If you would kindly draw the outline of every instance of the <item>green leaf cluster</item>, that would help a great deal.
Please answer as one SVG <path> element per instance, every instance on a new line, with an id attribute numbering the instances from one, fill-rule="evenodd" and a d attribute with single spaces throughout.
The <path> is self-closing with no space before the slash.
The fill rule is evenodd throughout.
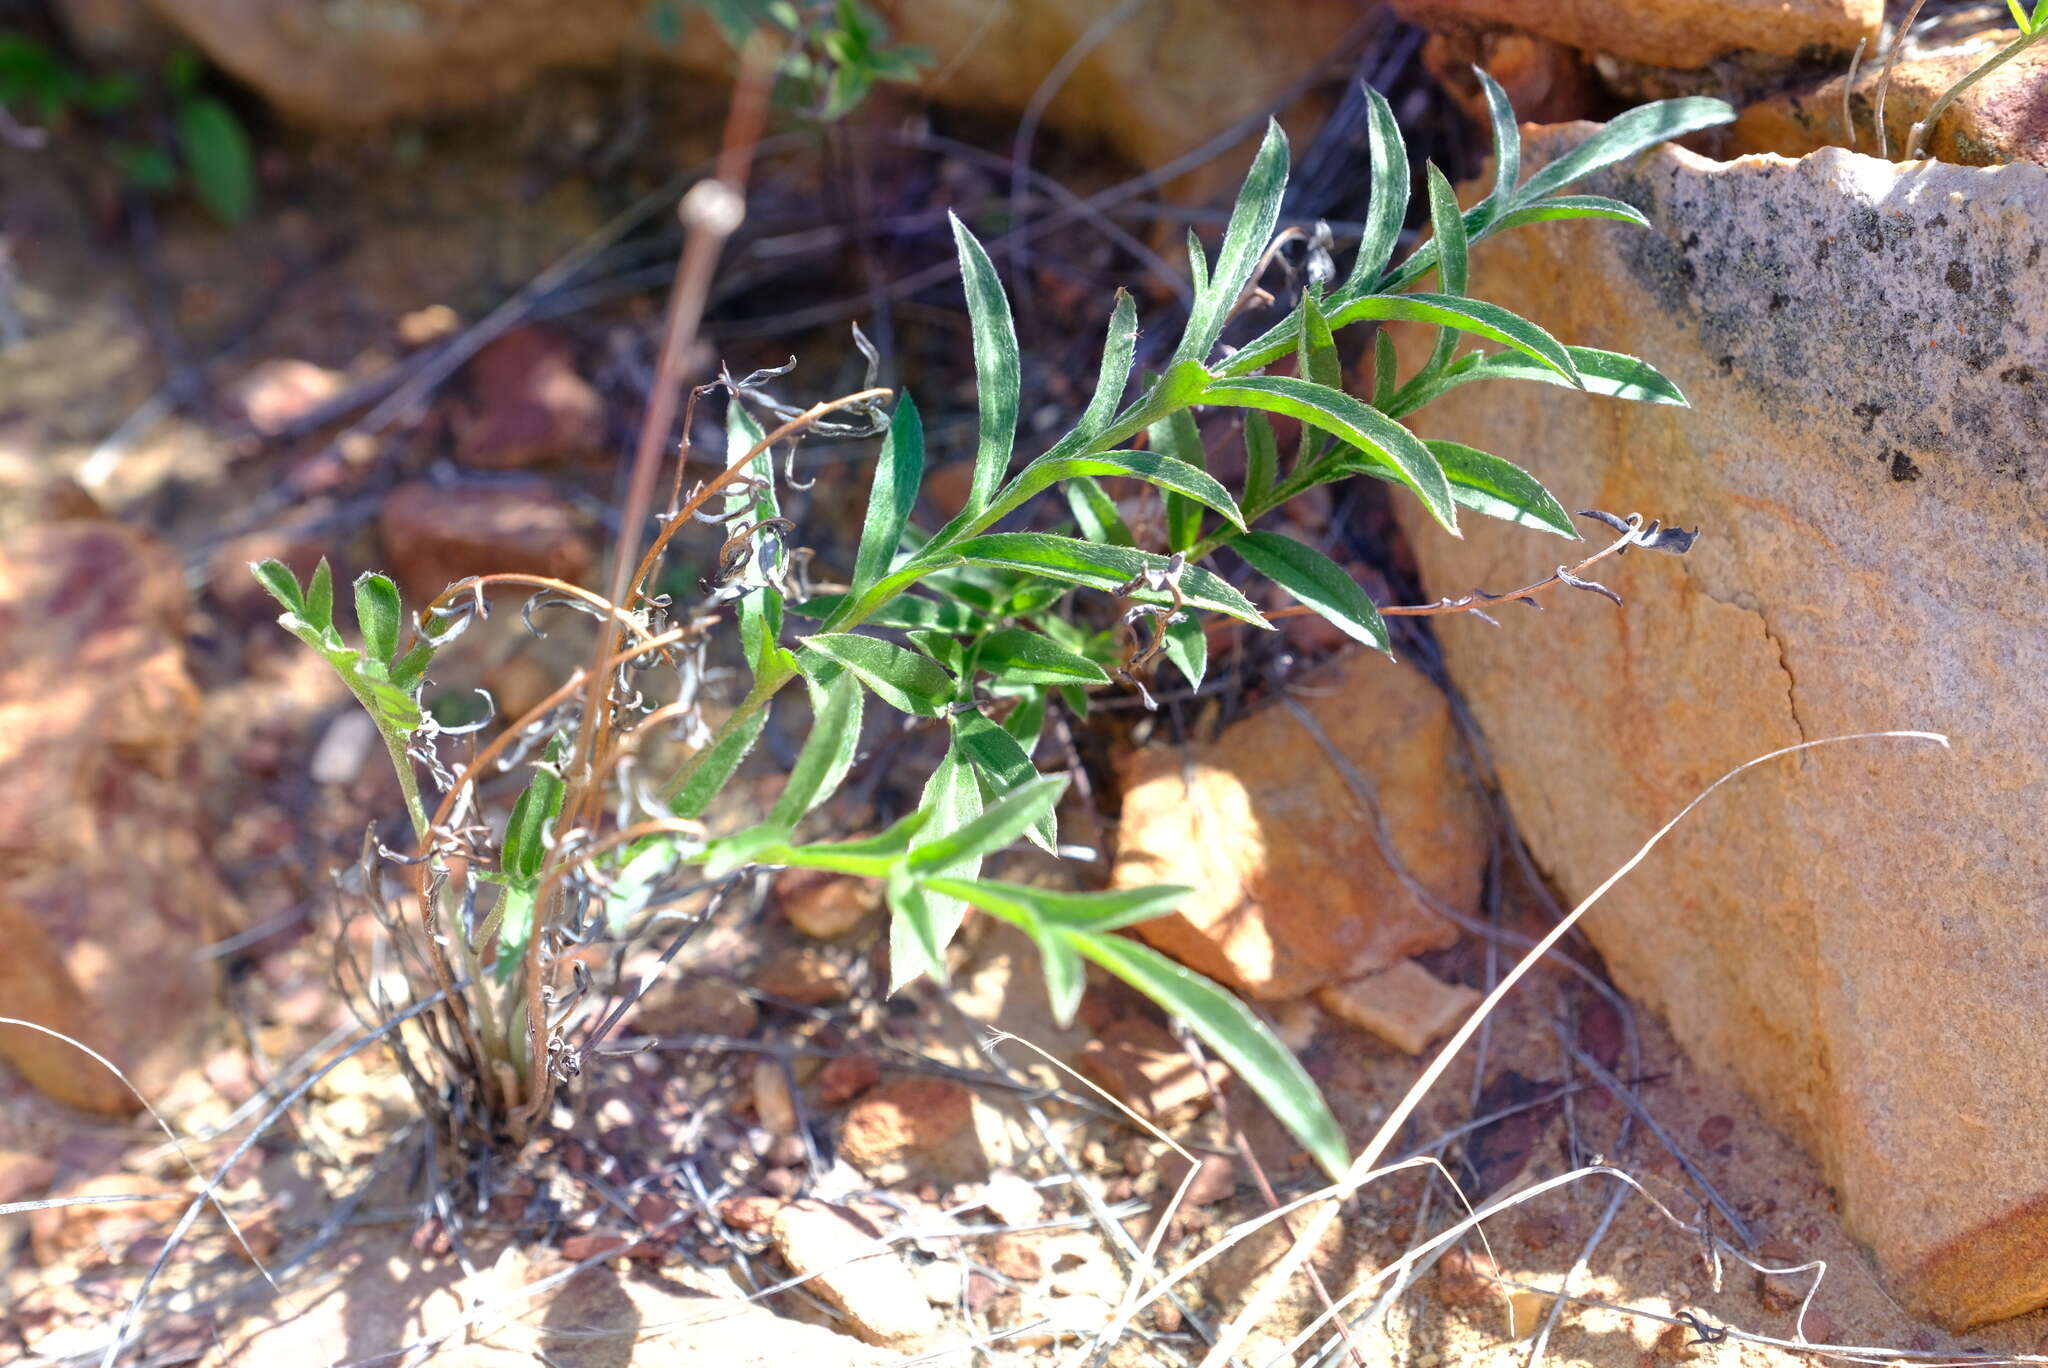
<path id="1" fill-rule="evenodd" d="M 132 114 L 145 95 L 143 82 L 126 73 L 92 75 L 63 60 L 43 44 L 18 33 L 0 32 L 0 105 L 19 118 L 62 128 L 83 114 L 102 128 L 101 151 L 109 165 L 134 189 L 160 194 L 186 185 L 205 208 L 226 225 L 241 223 L 253 209 L 256 189 L 254 160 L 246 130 L 231 106 L 202 86 L 203 68 L 197 56 L 185 48 L 174 51 L 166 61 L 159 98 L 168 103 L 173 139 L 131 136 Z"/>
<path id="2" fill-rule="evenodd" d="M 1558 193 L 1582 176 L 1733 113 L 1717 100 L 1681 99 L 1635 109 L 1525 180 L 1516 121 L 1499 86 L 1480 72 L 1492 115 L 1496 173 L 1487 195 L 1465 210 L 1434 166 L 1422 175 L 1430 238 L 1395 262 L 1410 197 L 1406 152 L 1388 102 L 1368 90 L 1373 192 L 1356 261 L 1336 285 L 1312 284 L 1279 321 L 1232 352 L 1222 345 L 1269 257 L 1288 176 L 1286 138 L 1269 126 L 1214 255 L 1191 240 L 1192 306 L 1187 326 L 1159 374 L 1134 378 L 1138 313 L 1127 292 L 1114 298 L 1092 397 L 1072 427 L 1035 458 L 1016 459 L 1023 369 L 1008 298 L 991 258 L 964 223 L 952 221 L 978 380 L 978 422 L 965 505 L 936 531 L 912 522 L 927 463 L 923 423 L 910 395 L 898 396 L 879 453 L 845 589 L 786 603 L 778 538 L 753 534 L 779 519 L 774 462 L 755 420 L 737 400 L 728 409 L 728 468 L 748 463 L 719 513 L 734 544 L 749 536 L 752 559 L 717 586 L 736 606 L 749 689 L 721 727 L 658 791 L 677 819 L 701 818 L 761 735 L 775 697 L 799 678 L 810 701 L 810 724 L 785 786 L 763 821 L 701 843 L 646 840 L 611 857 L 612 886 L 642 888 L 662 862 L 696 864 L 713 880 L 756 866 L 810 867 L 883 881 L 891 914 L 891 986 L 947 973 L 946 950 L 969 907 L 1014 924 L 1038 944 L 1055 1011 L 1071 1020 L 1088 963 L 1137 987 L 1186 1021 L 1333 1174 L 1346 1162 L 1341 1132 L 1300 1065 L 1244 1005 L 1217 985 L 1119 933 L 1172 908 L 1187 890 L 1160 887 L 1077 894 L 982 876 L 987 861 L 1020 842 L 1056 853 L 1064 777 L 1042 775 L 1033 757 L 1055 704 L 1085 715 L 1089 693 L 1128 669 L 1126 641 L 1068 603 L 1075 594 L 1110 594 L 1159 634 L 1152 642 L 1194 689 L 1208 670 L 1205 616 L 1271 627 L 1224 571 L 1241 563 L 1362 644 L 1387 651 L 1388 629 L 1368 594 L 1326 554 L 1259 523 L 1315 486 L 1364 474 L 1403 487 L 1452 535 L 1468 513 L 1575 538 L 1563 505 L 1520 465 L 1455 442 L 1419 439 L 1400 420 L 1454 387 L 1484 379 L 1534 380 L 1618 399 L 1683 405 L 1680 391 L 1644 360 L 1561 342 L 1535 323 L 1468 294 L 1470 253 L 1490 236 L 1515 226 L 1577 218 L 1642 223 L 1636 210 L 1609 199 Z M 423 640 L 400 658 L 397 591 L 375 576 L 357 583 L 358 648 L 335 632 L 325 566 L 303 592 L 280 565 L 256 570 L 288 610 L 280 621 L 330 660 L 378 720 L 404 770 L 403 738 L 420 723 L 416 688 L 433 646 Z M 853 841 L 808 841 L 803 830 L 859 763 L 873 699 L 892 725 L 943 729 L 946 747 L 914 811 L 879 835 Z M 544 762 L 505 823 L 496 878 L 507 887 L 499 965 L 510 963 L 563 797 L 557 764 Z M 1382 326 L 1373 338 L 1370 394 L 1347 393 L 1337 339 L 1348 327 L 1396 322 L 1435 330 L 1427 356 L 1404 377 Z M 1166 503 L 1167 547 L 1142 547 L 1101 481 L 1111 477 L 1154 485 Z M 1197 411 L 1241 411 L 1246 475 L 1236 491 L 1212 474 Z M 843 0 L 829 51 L 842 65 L 872 60 L 880 30 Z M 1024 524 L 1016 515 L 1056 490 L 1065 518 Z M 1272 418 L 1293 419 L 1302 434 L 1291 454 L 1279 450 Z M 756 6 L 728 0 L 720 7 L 757 23 Z"/>

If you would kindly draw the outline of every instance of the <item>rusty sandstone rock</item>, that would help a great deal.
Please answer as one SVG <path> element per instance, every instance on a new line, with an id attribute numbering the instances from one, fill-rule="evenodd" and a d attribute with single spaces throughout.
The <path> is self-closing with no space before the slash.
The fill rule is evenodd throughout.
<path id="1" fill-rule="evenodd" d="M 451 583 L 471 575 L 499 572 L 525 572 L 580 583 L 597 563 L 589 519 L 540 479 L 445 486 L 417 480 L 394 487 L 384 498 L 378 514 L 378 530 L 386 554 L 409 598 L 431 598 Z"/>
<path id="2" fill-rule="evenodd" d="M 548 70 L 605 67 L 629 53 L 673 64 L 694 77 L 726 83 L 737 63 L 701 5 L 682 4 L 678 41 L 665 47 L 648 21 L 649 0 L 585 0 L 569 23 L 552 0 L 500 0 L 485 7 L 453 0 L 384 0 L 380 3 L 305 4 L 302 0 L 151 0 L 159 15 L 218 64 L 292 118 L 333 126 L 373 126 L 397 119 L 480 108 L 516 94 Z M 1220 0 L 1181 0 L 1138 10 L 1106 36 L 1068 75 L 1044 113 L 1047 127 L 1079 138 L 1104 140 L 1136 165 L 1155 168 L 1277 102 L 1285 92 L 1336 53 L 1364 18 L 1359 0 L 1297 0 L 1281 24 L 1261 8 Z M 992 7 L 981 0 L 874 0 L 896 43 L 927 50 L 924 95 L 944 103 L 1014 115 L 1025 108 L 1053 68 L 1104 15 L 1100 0 L 1050 0 Z M 104 0 L 64 0 L 72 11 L 97 10 Z M 91 13 L 75 16 L 88 29 Z"/>
<path id="3" fill-rule="evenodd" d="M 1842 151 L 1721 163 L 1666 148 L 1586 185 L 1644 208 L 1651 231 L 1553 225 L 1501 235 L 1474 252 L 1471 289 L 1572 341 L 1650 358 L 1688 393 L 1693 409 L 1625 403 L 1532 384 L 1469 385 L 1428 408 L 1415 426 L 1523 462 L 1565 502 L 1704 526 L 1686 558 L 1633 554 L 1603 576 L 1629 600 L 1625 610 L 1580 593 L 1496 629 L 1455 618 L 1436 625 L 1452 677 L 1477 717 L 1531 847 L 1569 901 L 1587 894 L 1700 790 L 1731 767 L 1778 746 L 1843 733 L 1909 726 L 1949 733 L 1954 750 L 1894 741 L 1837 745 L 1754 769 L 1698 810 L 1590 914 L 1586 926 L 1625 989 L 1659 1009 L 1695 1059 L 1736 1079 L 1824 1163 L 1852 1233 L 1871 1245 L 1900 1300 L 1955 1327 L 2013 1315 L 2048 1302 L 2048 1080 L 2042 952 L 2048 906 L 2048 751 L 2039 742 L 2048 689 L 2048 463 L 2048 288 L 2042 276 L 2048 169 L 1887 163 Z M 1457 542 L 1402 505 L 1430 595 L 1524 582 L 1564 557 L 1524 530 L 1469 516 Z M 1524 166 L 1540 165 L 1586 134 L 1582 125 L 1533 138 Z"/>
<path id="4" fill-rule="evenodd" d="M 1587 52 L 1604 53 L 1657 67 L 1697 70 L 1732 52 L 1755 52 L 1794 56 L 1818 49 L 1848 54 L 1862 37 L 1874 45 L 1884 14 L 1884 0 L 1546 0 L 1394 0 L 1394 11 L 1407 21 L 1431 30 L 1450 32 L 1514 28 Z"/>
<path id="5" fill-rule="evenodd" d="M 0 547 L 0 803 L 0 932 L 11 952 L 0 959 L 0 1011 L 72 1033 L 128 1071 L 146 1091 L 158 1090 L 197 1057 L 196 1038 L 212 1002 L 214 976 L 193 951 L 233 929 L 241 915 L 212 867 L 192 778 L 201 699 L 185 668 L 182 640 L 184 579 L 176 558 L 146 534 L 110 521 L 66 523 L 30 530 Z M 126 1088 L 73 1047 L 17 1028 L 0 1030 L 0 1051 L 43 1091 L 71 1105 L 120 1114 L 138 1105 Z"/>
<path id="6" fill-rule="evenodd" d="M 1230 726 L 1213 745 L 1136 752 L 1123 764 L 1124 802 L 1114 883 L 1119 887 L 1180 883 L 1196 890 L 1174 913 L 1139 924 L 1136 934 L 1190 966 L 1263 1000 L 1284 1002 L 1341 980 L 1384 970 L 1412 954 L 1452 943 L 1456 928 L 1417 904 L 1382 854 L 1372 823 L 1338 764 L 1290 711 L 1277 705 Z M 1373 787 L 1393 851 L 1421 886 L 1460 912 L 1476 910 L 1486 855 L 1483 805 L 1467 776 L 1448 703 L 1440 691 L 1414 670 L 1362 648 L 1307 678 L 1299 699 L 1342 758 Z"/>
<path id="7" fill-rule="evenodd" d="M 1974 165 L 2001 165 L 2020 160 L 2048 166 L 2048 44 L 2036 44 L 1966 89 L 1930 130 L 1922 154 L 1942 161 Z M 1734 150 L 1745 153 L 1770 152 L 1797 158 L 1825 146 L 1851 146 L 1852 130 L 1845 126 L 1843 91 L 1847 74 L 1814 87 L 1765 99 L 1745 108 L 1729 131 Z M 2009 30 L 1985 35 L 1966 52 L 1903 59 L 1893 73 L 1885 104 L 1887 151 L 1892 158 L 1903 159 L 1911 125 L 1924 117 L 1939 97 L 2017 33 Z M 1874 156 L 1877 150 L 1875 130 L 1876 88 L 1883 72 L 1881 63 L 1869 63 L 1859 71 L 1850 99 L 1855 149 Z"/>

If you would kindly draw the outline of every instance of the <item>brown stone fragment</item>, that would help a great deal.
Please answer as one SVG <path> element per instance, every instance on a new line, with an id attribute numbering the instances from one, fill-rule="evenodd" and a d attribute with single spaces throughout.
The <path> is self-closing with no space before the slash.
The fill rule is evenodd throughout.
<path id="1" fill-rule="evenodd" d="M 1454 1029 L 1483 996 L 1471 987 L 1442 983 L 1414 960 L 1405 960 L 1380 973 L 1326 987 L 1317 991 L 1316 1000 L 1326 1011 L 1373 1034 L 1411 1055 L 1421 1054 L 1432 1043 Z"/>
<path id="2" fill-rule="evenodd" d="M 826 871 L 792 868 L 778 872 L 774 882 L 774 896 L 785 918 L 800 932 L 819 939 L 834 939 L 850 934 L 882 907 L 883 891 L 880 881 Z"/>
<path id="3" fill-rule="evenodd" d="M 1494 28 L 1518 28 L 1587 52 L 1604 52 L 1653 66 L 1696 70 L 1731 52 L 1763 52 L 1794 57 L 1814 48 L 1849 53 L 1862 37 L 1874 45 L 1884 14 L 1883 0 L 1543 0 L 1394 0 L 1393 10 L 1406 21 L 1434 31 L 1481 31 Z"/>
<path id="4" fill-rule="evenodd" d="M 776 1248 L 795 1275 L 809 1276 L 805 1286 L 843 1312 L 853 1333 L 868 1343 L 909 1351 L 919 1348 L 938 1328 L 937 1318 L 901 1256 L 884 1241 L 881 1229 L 848 1208 L 813 1200 L 790 1203 L 775 1214 L 770 1227 Z"/>
<path id="5" fill-rule="evenodd" d="M 1133 1017 L 1115 1023 L 1085 1045 L 1078 1062 L 1079 1069 L 1102 1088 L 1150 1121 L 1187 1104 L 1208 1102 L 1212 1087 L 1221 1087 L 1231 1074 L 1221 1061 L 1208 1060 L 1206 1080 L 1186 1050 L 1164 1028 L 1147 1019 Z"/>
<path id="6" fill-rule="evenodd" d="M 869 1176 L 906 1170 L 922 1171 L 934 1168 L 964 1177 L 985 1176 L 986 1160 L 980 1160 L 971 1092 L 959 1082 L 933 1078 L 896 1079 L 866 1091 L 845 1113 L 840 1134 L 840 1153 L 849 1163 Z"/>
<path id="7" fill-rule="evenodd" d="M 1268 1002 L 1302 997 L 1327 984 L 1386 968 L 1411 954 L 1451 943 L 1456 928 L 1419 907 L 1386 862 L 1369 813 L 1347 780 L 1345 765 L 1362 778 L 1387 827 L 1389 842 L 1411 876 L 1454 909 L 1476 911 L 1485 856 L 1485 809 L 1469 779 L 1448 701 L 1421 673 L 1360 646 L 1307 677 L 1299 698 L 1338 758 L 1289 709 L 1272 707 L 1232 725 L 1212 745 L 1139 751 L 1120 764 L 1125 789 L 1115 886 L 1180 884 L 1197 890 L 1169 914 L 1138 924 L 1136 934 L 1191 967 Z"/>

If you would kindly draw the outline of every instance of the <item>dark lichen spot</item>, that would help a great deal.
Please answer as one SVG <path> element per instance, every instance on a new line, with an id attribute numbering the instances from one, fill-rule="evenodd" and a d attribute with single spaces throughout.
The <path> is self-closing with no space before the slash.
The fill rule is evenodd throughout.
<path id="1" fill-rule="evenodd" d="M 1813 256 L 1813 266 L 1820 267 L 1827 261 L 1833 245 L 1831 240 L 1824 238 L 1817 242 Z"/>
<path id="2" fill-rule="evenodd" d="M 1896 482 L 1907 482 L 1916 481 L 1921 478 L 1921 472 L 1918 466 L 1902 451 L 1894 449 L 1890 454 L 1889 471 L 1892 480 Z"/>
<path id="3" fill-rule="evenodd" d="M 2020 385 L 2030 385 L 2036 382 L 2037 374 L 2032 367 L 2023 364 L 2009 367 L 1999 373 L 1999 378 L 2006 383 Z"/>
<path id="4" fill-rule="evenodd" d="M 1876 419 L 1886 412 L 1885 406 L 1874 401 L 1863 401 L 1853 406 L 1852 413 L 1863 420 L 1863 433 L 1867 435 L 1873 432 Z"/>
<path id="5" fill-rule="evenodd" d="M 1958 257 L 1950 262 L 1946 271 L 1945 280 L 1951 289 L 1960 294 L 1966 294 L 1972 289 L 1972 275 L 1968 264 Z"/>
<path id="6" fill-rule="evenodd" d="M 1781 292 L 1773 292 L 1768 303 L 1768 311 L 1775 312 L 1783 310 L 1790 301 L 1790 296 Z"/>
<path id="7" fill-rule="evenodd" d="M 1867 252 L 1878 252 L 1883 246 L 1882 222 L 1876 210 L 1867 206 L 1858 206 L 1851 211 L 1851 225 L 1859 243 Z"/>
<path id="8" fill-rule="evenodd" d="M 2026 266 L 2031 267 L 2038 265 L 2042 255 L 2042 242 L 2036 241 L 2031 245 L 2025 261 Z"/>
<path id="9" fill-rule="evenodd" d="M 1701 240 L 1699 233 L 1696 229 L 1688 232 L 1681 242 L 1682 248 L 1688 252 L 1697 248 Z"/>
<path id="10" fill-rule="evenodd" d="M 1732 374 L 1735 363 L 1735 357 L 1731 354 L 1717 358 L 1717 364 L 1721 374 L 1725 376 Z"/>

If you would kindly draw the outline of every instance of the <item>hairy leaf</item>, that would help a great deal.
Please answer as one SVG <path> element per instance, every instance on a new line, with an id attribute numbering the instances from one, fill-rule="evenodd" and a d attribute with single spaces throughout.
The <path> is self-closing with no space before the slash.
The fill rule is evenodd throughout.
<path id="1" fill-rule="evenodd" d="M 1200 433 L 1192 413 L 1186 409 L 1180 409 L 1148 427 L 1147 437 L 1150 450 L 1169 460 L 1176 466 L 1206 473 L 1206 458 Z M 1165 501 L 1170 549 L 1187 550 L 1200 539 L 1202 516 L 1200 503 L 1169 489 Z M 1226 491 L 1223 500 L 1227 505 L 1230 501 Z"/>
<path id="2" fill-rule="evenodd" d="M 1627 159 L 1659 143 L 1693 132 L 1733 121 L 1736 112 L 1725 101 L 1703 97 L 1688 97 L 1655 102 L 1633 108 L 1615 118 L 1584 142 L 1539 170 L 1522 186 L 1516 199 L 1523 204 L 1530 204 L 1595 171 Z"/>
<path id="3" fill-rule="evenodd" d="M 1060 647 L 1043 635 L 1021 627 L 997 629 L 981 639 L 977 662 L 980 667 L 993 673 L 1000 683 L 1060 684 L 1064 683 L 1109 684 L 1109 676 L 1099 665 L 1083 656 Z"/>
<path id="4" fill-rule="evenodd" d="M 1494 222 L 1515 202 L 1515 183 L 1519 177 L 1521 141 L 1518 123 L 1509 97 L 1492 75 L 1482 67 L 1474 65 L 1472 69 L 1479 80 L 1487 102 L 1494 154 L 1495 172 L 1494 184 L 1488 196 L 1475 208 L 1470 225 L 1476 232 Z"/>
<path id="5" fill-rule="evenodd" d="M 1332 300 L 1347 300 L 1373 292 L 1390 259 L 1404 221 L 1410 194 L 1409 170 L 1404 140 L 1389 102 L 1374 88 L 1367 84 L 1369 156 L 1371 171 L 1371 196 L 1362 240 L 1351 272 Z"/>
<path id="6" fill-rule="evenodd" d="M 952 721 L 956 746 L 968 757 L 995 797 L 1006 797 L 1040 777 L 1024 748 L 1012 734 L 977 712 L 962 713 Z M 1023 833 L 1049 853 L 1056 853 L 1056 817 L 1050 807 Z"/>
<path id="7" fill-rule="evenodd" d="M 1077 475 L 1062 482 L 1062 491 L 1084 540 L 1097 543 L 1125 546 L 1135 545 L 1135 539 L 1110 496 L 1092 475 Z"/>
<path id="8" fill-rule="evenodd" d="M 1281 534 L 1255 530 L 1231 542 L 1231 549 L 1239 553 L 1250 565 L 1355 640 L 1382 651 L 1391 650 L 1386 627 L 1375 605 L 1352 577 L 1320 551 Z"/>
<path id="9" fill-rule="evenodd" d="M 1541 327 L 1491 302 L 1440 294 L 1418 293 L 1368 296 L 1345 305 L 1332 318 L 1333 327 L 1360 321 L 1399 321 L 1432 324 L 1463 331 L 1506 346 L 1554 370 L 1570 384 L 1578 380 L 1576 364 L 1569 349 Z"/>
<path id="10" fill-rule="evenodd" d="M 1177 621 L 1167 623 L 1165 627 L 1166 640 L 1163 649 L 1167 658 L 1187 680 L 1191 689 L 1199 689 L 1206 673 L 1208 654 L 1206 633 L 1201 622 L 1193 614 L 1185 614 Z"/>
<path id="11" fill-rule="evenodd" d="M 960 220 L 949 212 L 969 308 L 980 420 L 980 431 L 967 505 L 970 514 L 984 508 L 1001 483 L 1013 452 L 1020 400 L 1020 356 L 1008 300 L 996 272 L 984 249 Z"/>
<path id="12" fill-rule="evenodd" d="M 1312 1080 L 1292 1053 L 1235 997 L 1215 983 L 1142 944 L 1125 937 L 1058 928 L 1077 951 L 1181 1018 L 1253 1091 L 1298 1142 L 1333 1177 L 1342 1178 L 1349 1158 L 1343 1133 Z"/>
<path id="13" fill-rule="evenodd" d="M 913 874 L 928 874 L 953 867 L 967 860 L 981 858 L 1016 841 L 1054 809 L 1069 780 L 1063 775 L 1037 777 L 1017 786 L 970 821 L 949 832 L 928 836 L 912 849 L 905 864 Z M 996 735 L 1005 735 L 991 724 L 990 731 Z"/>
<path id="14" fill-rule="evenodd" d="M 965 915 L 965 902 L 947 895 L 926 892 L 911 875 L 905 863 L 899 862 L 892 871 L 887 890 L 892 913 L 890 937 L 890 990 L 892 994 L 926 971 L 942 984 L 947 977 L 943 953 Z M 918 811 L 927 815 L 921 835 L 928 839 L 942 837 L 972 822 L 982 811 L 981 789 L 971 764 L 956 744 L 947 754 L 926 784 Z M 979 871 L 980 857 L 971 857 L 942 872 L 972 879 Z"/>
<path id="15" fill-rule="evenodd" d="M 1060 456 L 1049 454 L 1025 468 L 990 508 L 993 515 L 1007 513 L 1053 484 L 1085 477 L 1126 476 L 1136 477 L 1167 491 L 1170 509 L 1175 499 L 1212 508 L 1241 529 L 1244 517 L 1226 488 L 1205 470 L 1182 457 L 1179 438 L 1169 439 L 1170 451 L 1119 450 L 1085 455 Z M 1197 438 L 1192 447 L 1198 458 L 1202 449 Z"/>
<path id="16" fill-rule="evenodd" d="M 922 483 L 925 459 L 923 433 L 918 411 L 908 392 L 900 396 L 879 456 L 849 592 L 857 596 L 886 575 L 899 546 Z"/>
<path id="17" fill-rule="evenodd" d="M 1252 376 L 1220 381 L 1205 394 L 1206 401 L 1260 409 L 1295 418 L 1334 435 L 1349 444 L 1384 459 L 1397 478 L 1413 490 L 1439 523 L 1456 535 L 1456 514 L 1443 473 L 1422 443 L 1398 423 L 1348 395 L 1293 377 Z"/>
<path id="18" fill-rule="evenodd" d="M 859 744 L 864 700 L 856 669 L 850 667 L 825 690 L 824 702 L 813 720 L 810 733 L 792 769 L 787 782 L 770 815 L 770 823 L 792 829 L 801 818 L 834 792 L 852 766 Z"/>
<path id="19" fill-rule="evenodd" d="M 397 656 L 397 645 L 403 616 L 398 589 L 389 578 L 375 573 L 364 573 L 354 584 L 355 611 L 367 655 L 381 665 L 387 666 Z"/>
<path id="20" fill-rule="evenodd" d="M 1483 515 L 1549 531 L 1573 540 L 1579 539 L 1565 510 L 1543 486 L 1523 469 L 1499 457 L 1456 442 L 1431 439 L 1425 443 L 1440 462 L 1459 505 Z"/>
<path id="21" fill-rule="evenodd" d="M 543 765 L 535 767 L 532 779 L 518 798 L 505 826 L 500 845 L 500 871 L 515 884 L 529 884 L 538 879 L 546 854 L 545 829 L 560 811 L 566 786 L 557 768 L 567 753 L 567 739 L 559 734 L 551 741 Z"/>
<path id="22" fill-rule="evenodd" d="M 697 762 L 687 781 L 668 803 L 675 816 L 689 819 L 700 817 L 756 743 L 766 722 L 769 710 L 765 705 L 742 717 L 735 726 L 715 739 L 710 749 Z"/>
<path id="23" fill-rule="evenodd" d="M 1273 234 L 1288 173 L 1288 142 L 1276 121 L 1271 121 L 1236 201 L 1212 272 L 1200 280 L 1188 325 L 1173 360 L 1205 363 L 1238 299 L 1248 285 Z"/>
<path id="24" fill-rule="evenodd" d="M 804 639 L 803 645 L 810 651 L 843 665 L 886 702 L 902 711 L 925 716 L 940 716 L 953 693 L 952 680 L 937 663 L 908 649 L 878 638 L 847 634 L 820 633 Z"/>
<path id="25" fill-rule="evenodd" d="M 975 563 L 1028 571 L 1048 578 L 1113 592 L 1136 577 L 1142 569 L 1164 569 L 1167 557 L 1123 547 L 1105 546 L 1038 533 L 988 534 L 960 543 L 953 549 Z M 1220 612 L 1261 627 L 1264 623 L 1254 606 L 1229 584 L 1199 567 L 1185 566 L 1179 583 L 1187 605 Z M 1144 602 L 1171 602 L 1170 593 L 1140 589 L 1131 596 Z"/>
<path id="26" fill-rule="evenodd" d="M 1496 231 L 1535 222 L 1591 218 L 1621 221 L 1648 228 L 1651 224 L 1642 212 L 1621 201 L 1601 196 L 1558 196 L 1510 210 L 1494 223 Z"/>
<path id="27" fill-rule="evenodd" d="M 1276 439 L 1270 421 L 1263 413 L 1252 411 L 1245 414 L 1244 440 L 1246 449 L 1246 471 L 1243 501 L 1256 507 L 1260 505 L 1277 485 L 1279 477 L 1279 459 Z"/>

